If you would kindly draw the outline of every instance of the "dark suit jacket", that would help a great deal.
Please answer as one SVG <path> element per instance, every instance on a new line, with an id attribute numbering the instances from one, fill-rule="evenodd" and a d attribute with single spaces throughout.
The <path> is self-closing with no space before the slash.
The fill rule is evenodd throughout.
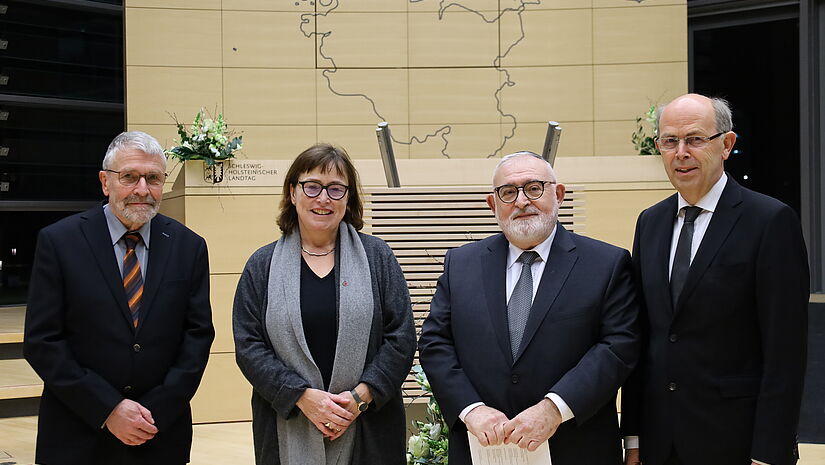
<path id="1" fill-rule="evenodd" d="M 672 309 L 668 275 L 669 253 L 678 204 L 676 194 L 642 212 L 637 223 L 633 256 L 636 279 L 640 293 L 647 346 L 643 350 L 639 366 L 623 391 L 623 433 L 640 436 L 640 449 L 645 465 L 661 465 L 674 446 L 683 463 L 713 465 L 749 464 L 751 458 L 774 465 L 789 464 L 797 426 L 806 357 L 807 304 L 809 297 L 809 272 L 805 247 L 798 218 L 789 207 L 774 199 L 742 188 L 730 176 L 691 267 L 680 299 Z"/>
<path id="2" fill-rule="evenodd" d="M 469 465 L 470 461 L 466 426 L 457 418 L 460 411 L 472 403 L 481 402 L 502 411 L 509 419 L 538 402 L 549 392 L 555 392 L 569 405 L 576 418 L 563 423 L 549 442 L 553 465 L 600 465 L 621 463 L 621 451 L 615 400 L 617 391 L 638 359 L 637 303 L 631 279 L 630 258 L 627 251 L 571 233 L 558 224 L 557 230 L 526 327 L 522 346 L 514 361 L 511 354 L 507 319 L 505 277 L 508 242 L 502 234 L 449 251 L 419 342 L 420 359 L 450 429 L 449 461 L 451 465 Z"/>
<path id="3" fill-rule="evenodd" d="M 203 239 L 176 221 L 158 214 L 152 221 L 149 256 L 141 309 L 141 320 L 137 329 L 133 328 L 119 270 L 102 207 L 96 208 L 64 219 L 40 231 L 35 255 L 26 316 L 24 348 L 25 357 L 45 383 L 39 414 L 36 462 L 43 464 L 183 463 L 188 461 L 192 434 L 189 401 L 195 392 L 205 368 L 214 334 L 211 318 L 207 249 Z M 124 398 L 134 399 L 151 411 L 159 432 L 154 438 L 139 447 L 125 446 L 102 426 L 114 407 Z"/>

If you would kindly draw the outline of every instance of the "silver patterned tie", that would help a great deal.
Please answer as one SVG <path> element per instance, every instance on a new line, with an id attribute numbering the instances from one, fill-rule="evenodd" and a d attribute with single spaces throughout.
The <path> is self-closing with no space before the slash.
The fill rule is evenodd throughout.
<path id="1" fill-rule="evenodd" d="M 508 303 L 508 320 L 511 343 L 511 349 L 514 359 L 518 351 L 523 335 L 529 315 L 532 304 L 533 296 L 533 282 L 531 268 L 532 263 L 539 257 L 538 253 L 534 251 L 524 251 L 517 260 L 522 263 L 521 275 L 518 280 Z"/>

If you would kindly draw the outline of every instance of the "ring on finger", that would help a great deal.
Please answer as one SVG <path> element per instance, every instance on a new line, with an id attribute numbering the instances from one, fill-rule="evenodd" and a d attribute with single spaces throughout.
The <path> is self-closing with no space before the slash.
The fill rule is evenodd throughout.
<path id="1" fill-rule="evenodd" d="M 325 427 L 329 429 L 332 429 L 331 422 L 328 422 L 324 424 Z"/>

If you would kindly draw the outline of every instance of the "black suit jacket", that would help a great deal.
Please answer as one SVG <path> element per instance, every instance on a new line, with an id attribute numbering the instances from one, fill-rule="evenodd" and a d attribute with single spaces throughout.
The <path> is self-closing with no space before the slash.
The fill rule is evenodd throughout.
<path id="1" fill-rule="evenodd" d="M 102 206 L 64 219 L 40 231 L 35 255 L 26 314 L 24 348 L 25 357 L 45 383 L 40 404 L 36 459 L 41 464 L 183 463 L 188 461 L 192 434 L 189 401 L 195 392 L 205 368 L 214 334 L 211 318 L 207 248 L 203 239 L 176 221 L 158 214 L 152 221 L 149 256 L 141 309 L 141 320 L 137 329 L 133 328 L 120 273 Z M 154 438 L 139 447 L 125 446 L 102 426 L 114 407 L 124 398 L 134 399 L 151 411 L 159 432 Z"/>
<path id="2" fill-rule="evenodd" d="M 683 292 L 674 309 L 671 302 L 668 273 L 670 247 L 678 205 L 676 194 L 642 212 L 637 223 L 633 255 L 634 270 L 640 289 L 646 343 L 638 368 L 623 391 L 623 431 L 629 435 L 640 435 L 640 449 L 645 465 L 661 465 L 673 447 L 684 463 L 714 465 L 748 464 L 751 458 L 774 465 L 789 464 L 796 433 L 806 359 L 809 276 L 807 255 L 797 215 L 787 206 L 774 199 L 742 188 L 730 176 L 691 266 Z"/>
<path id="3" fill-rule="evenodd" d="M 549 392 L 556 392 L 569 406 L 576 417 L 562 424 L 549 443 L 554 465 L 618 464 L 622 461 L 615 400 L 617 390 L 636 363 L 638 353 L 637 304 L 631 278 L 629 252 L 604 243 L 573 234 L 557 224 L 557 230 L 526 327 L 522 346 L 514 361 L 511 354 L 507 318 L 505 279 L 508 242 L 502 234 L 449 251 L 419 342 L 420 360 L 450 428 L 449 460 L 451 465 L 469 465 L 470 461 L 466 426 L 457 418 L 460 411 L 472 403 L 481 402 L 502 411 L 509 419 L 538 402 Z"/>

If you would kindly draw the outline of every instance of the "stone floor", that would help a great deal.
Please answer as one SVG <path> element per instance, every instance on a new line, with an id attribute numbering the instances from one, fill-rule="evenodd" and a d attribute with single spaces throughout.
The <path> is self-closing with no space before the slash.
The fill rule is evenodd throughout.
<path id="1" fill-rule="evenodd" d="M 221 465 L 230 464 L 237 465 L 254 464 L 254 457 L 252 447 L 251 423 L 246 422 L 195 425 L 191 461 L 191 465 Z M 0 463 L 20 465 L 33 463 L 36 417 L 21 417 L 15 418 L 0 419 Z M 798 465 L 825 465 L 825 444 L 802 444 L 800 447 L 801 459 Z"/>

